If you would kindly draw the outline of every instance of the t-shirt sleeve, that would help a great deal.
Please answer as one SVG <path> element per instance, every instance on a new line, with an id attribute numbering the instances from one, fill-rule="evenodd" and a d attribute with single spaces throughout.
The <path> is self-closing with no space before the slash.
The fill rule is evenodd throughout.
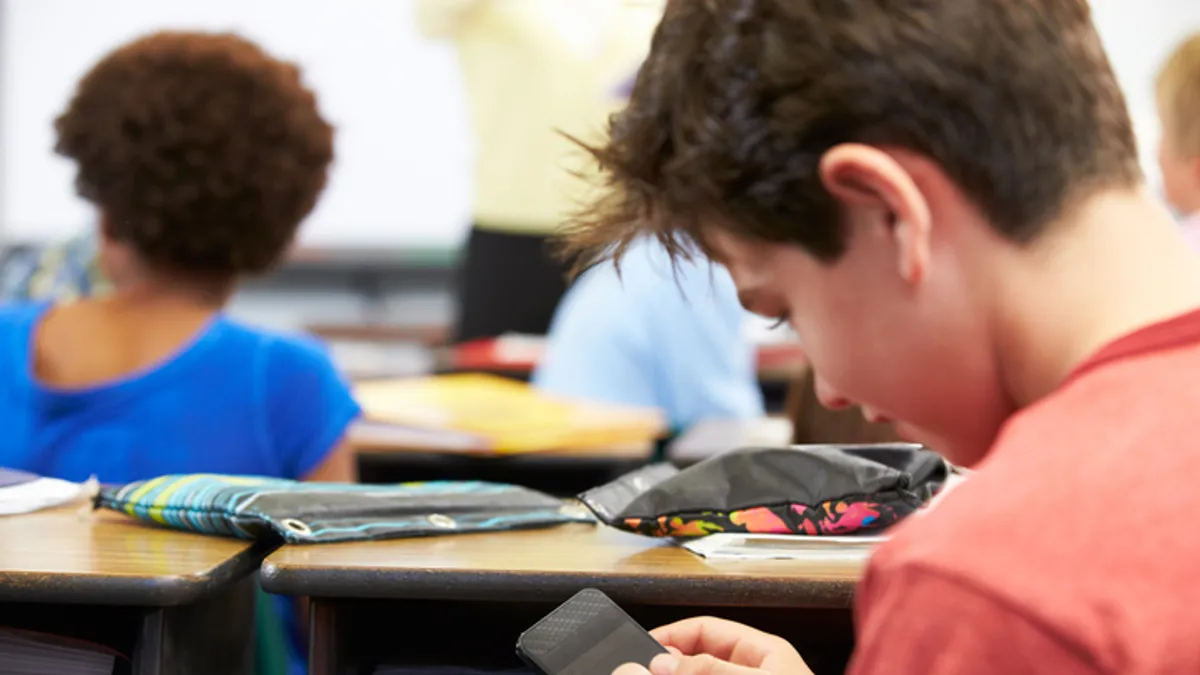
<path id="1" fill-rule="evenodd" d="M 857 612 L 858 645 L 848 671 L 849 675 L 980 675 L 1037 672 L 1064 675 L 1095 675 L 1101 671 L 1086 656 L 1086 652 L 1019 609 L 966 582 L 945 577 L 938 573 L 918 568 L 906 567 L 870 575 L 860 588 Z"/>
<path id="2" fill-rule="evenodd" d="M 265 376 L 268 399 L 266 403 L 268 443 L 287 478 L 303 479 L 321 464 L 340 442 L 349 425 L 362 413 L 347 383 L 322 345 L 311 339 L 279 339 L 272 343 L 268 351 Z"/>

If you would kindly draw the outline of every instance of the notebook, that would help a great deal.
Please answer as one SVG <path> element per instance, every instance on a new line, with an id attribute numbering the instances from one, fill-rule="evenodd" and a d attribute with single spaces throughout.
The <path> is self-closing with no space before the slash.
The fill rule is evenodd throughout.
<path id="1" fill-rule="evenodd" d="M 78 640 L 44 634 L 0 628 L 0 671 L 7 675 L 111 675 L 120 654 L 105 647 Z"/>
<path id="2" fill-rule="evenodd" d="M 95 490 L 95 483 L 81 484 L 38 476 L 34 474 L 0 467 L 0 516 L 27 513 L 70 503 L 83 498 Z"/>
<path id="3" fill-rule="evenodd" d="M 682 546 L 696 555 L 713 560 L 842 560 L 848 558 L 866 560 L 875 548 L 887 540 L 885 535 L 815 536 L 732 533 L 720 533 L 685 542 Z"/>
<path id="4" fill-rule="evenodd" d="M 624 447 L 637 443 L 649 445 L 666 431 L 666 418 L 661 410 L 587 402 L 550 396 L 522 382 L 486 374 L 455 374 L 417 378 L 364 382 L 355 386 L 355 395 L 363 409 L 365 422 L 355 427 L 350 437 L 357 442 L 371 435 L 382 442 L 390 432 L 401 446 L 502 454 L 545 451 Z M 412 443 L 400 442 L 408 437 Z"/>

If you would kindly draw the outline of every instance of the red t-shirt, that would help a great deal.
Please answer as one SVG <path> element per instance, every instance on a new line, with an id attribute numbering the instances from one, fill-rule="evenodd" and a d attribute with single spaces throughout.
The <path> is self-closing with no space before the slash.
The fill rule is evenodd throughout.
<path id="1" fill-rule="evenodd" d="M 873 558 L 857 599 L 858 648 L 849 670 L 854 675 L 913 675 L 1027 673 L 1066 675 L 1105 673 L 1138 674 L 1200 673 L 1200 538 L 1190 500 L 1200 489 L 1200 311 L 1148 327 L 1113 343 L 1077 369 L 1056 392 L 1010 419 L 980 469 L 934 508 L 907 523 Z"/>

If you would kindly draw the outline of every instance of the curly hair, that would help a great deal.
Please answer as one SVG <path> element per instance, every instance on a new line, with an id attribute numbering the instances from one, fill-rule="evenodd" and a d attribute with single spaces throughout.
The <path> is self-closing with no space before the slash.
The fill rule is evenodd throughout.
<path id="1" fill-rule="evenodd" d="M 333 129 L 318 110 L 314 93 L 303 84 L 296 65 L 273 58 L 256 45 L 236 35 L 162 31 L 136 40 L 107 55 L 82 78 L 65 111 L 56 119 L 57 152 L 77 163 L 76 190 L 104 212 L 107 237 L 130 245 L 147 264 L 177 272 L 210 276 L 233 276 L 265 272 L 280 259 L 325 186 L 333 152 Z"/>
<path id="2" fill-rule="evenodd" d="M 599 163 L 607 190 L 564 229 L 564 255 L 577 256 L 581 268 L 603 257 L 617 258 L 638 235 L 652 233 L 677 257 L 689 258 L 688 239 L 705 251 L 704 228 L 715 226 L 762 241 L 794 243 L 824 262 L 836 261 L 847 244 L 837 204 L 817 175 L 820 159 L 829 148 L 847 141 L 904 148 L 934 160 L 1003 235 L 1018 243 L 1034 239 L 1080 192 L 1102 186 L 1133 185 L 1141 180 L 1135 139 L 1125 104 L 1084 0 L 670 0 L 625 109 L 610 118 L 608 142 L 588 149 Z"/>

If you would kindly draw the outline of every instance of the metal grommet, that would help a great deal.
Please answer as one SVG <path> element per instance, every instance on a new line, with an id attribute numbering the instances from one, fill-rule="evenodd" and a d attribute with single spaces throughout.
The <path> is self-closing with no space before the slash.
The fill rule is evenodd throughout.
<path id="1" fill-rule="evenodd" d="M 451 518 L 442 514 L 431 514 L 426 517 L 430 523 L 436 527 L 444 529 L 451 529 L 456 528 L 456 522 Z"/>
<path id="2" fill-rule="evenodd" d="M 312 532 L 309 526 L 304 522 L 294 519 L 289 518 L 281 521 L 282 526 L 286 529 L 296 534 L 303 536 L 310 536 Z"/>

